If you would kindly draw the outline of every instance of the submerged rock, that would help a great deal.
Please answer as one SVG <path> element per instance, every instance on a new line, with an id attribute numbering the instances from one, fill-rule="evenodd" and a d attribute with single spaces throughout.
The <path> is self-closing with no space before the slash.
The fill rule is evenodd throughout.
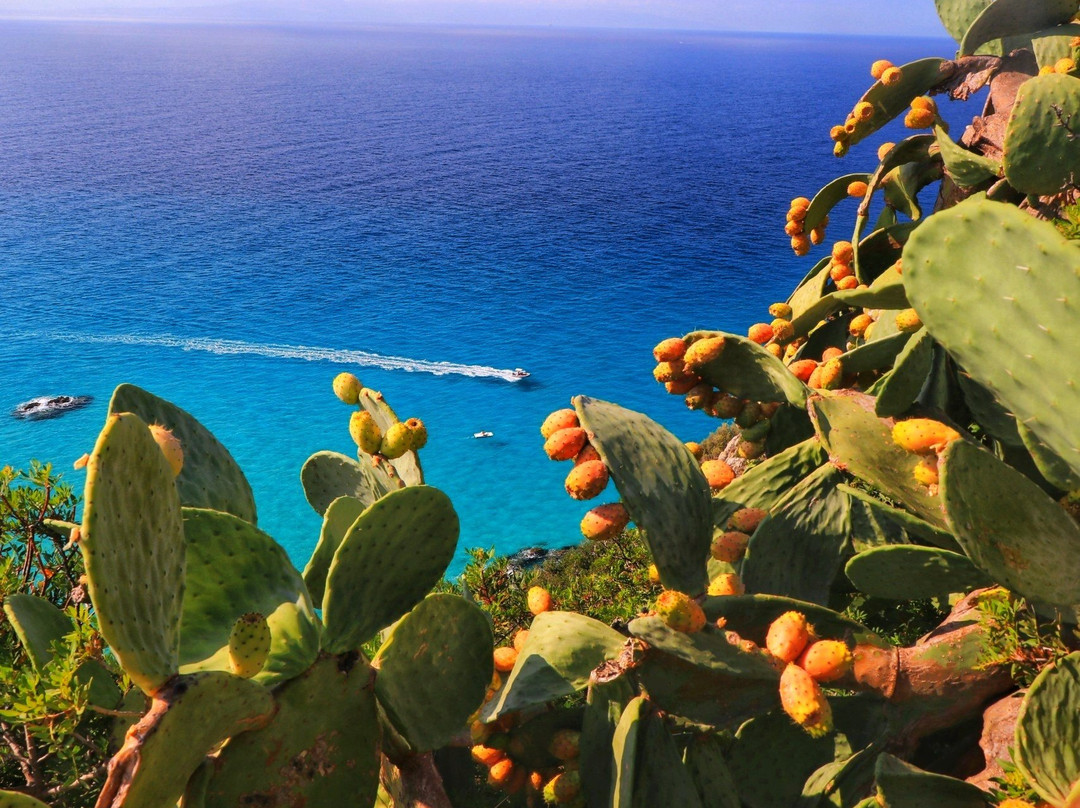
<path id="1" fill-rule="evenodd" d="M 40 420 L 57 417 L 67 412 L 83 408 L 92 402 L 92 396 L 79 396 L 58 395 L 54 396 L 40 396 L 21 403 L 15 407 L 11 414 L 15 417 L 30 420 Z"/>

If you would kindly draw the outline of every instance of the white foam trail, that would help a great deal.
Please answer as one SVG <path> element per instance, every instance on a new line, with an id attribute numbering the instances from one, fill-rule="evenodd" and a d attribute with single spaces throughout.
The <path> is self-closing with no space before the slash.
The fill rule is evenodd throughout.
<path id="1" fill-rule="evenodd" d="M 458 375 L 476 378 L 494 378 L 517 382 L 514 371 L 487 366 L 440 362 L 382 355 L 364 351 L 326 348 L 312 346 L 254 343 L 238 340 L 195 337 L 191 338 L 175 337 L 170 335 L 104 334 L 41 332 L 26 336 L 96 344 L 118 344 L 177 348 L 190 351 L 202 351 L 223 355 L 247 354 L 276 358 L 298 359 L 412 372 L 422 372 L 437 375 Z"/>

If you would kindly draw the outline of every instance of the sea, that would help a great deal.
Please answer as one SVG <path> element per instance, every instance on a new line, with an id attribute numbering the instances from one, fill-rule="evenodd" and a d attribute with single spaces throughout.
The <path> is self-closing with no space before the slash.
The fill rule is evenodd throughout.
<path id="1" fill-rule="evenodd" d="M 579 542 L 578 522 L 588 507 L 562 491 L 567 466 L 547 460 L 538 427 L 546 415 L 582 393 L 646 413 L 684 440 L 700 440 L 718 426 L 653 381 L 651 347 L 663 338 L 706 327 L 739 332 L 768 316 L 825 248 L 798 259 L 783 232 L 787 203 L 842 173 L 874 170 L 877 144 L 906 134 L 896 126 L 855 148 L 842 163 L 832 156 L 828 135 L 870 83 L 870 62 L 954 55 L 953 41 L 648 31 L 422 27 L 364 28 L 0 21 L 0 463 L 24 468 L 32 458 L 48 461 L 80 492 L 85 478 L 71 463 L 92 448 L 114 386 L 133 382 L 187 409 L 214 432 L 243 467 L 255 493 L 260 523 L 302 568 L 317 540 L 321 519 L 305 502 L 298 470 L 315 450 L 355 451 L 347 430 L 350 409 L 333 397 L 331 379 L 346 370 L 382 393 L 401 418 L 420 417 L 431 435 L 422 457 L 427 482 L 450 494 L 463 528 L 452 575 L 476 546 L 506 555 L 527 547 L 557 548 Z M 8 415 L 23 400 L 57 394 L 93 396 L 91 405 L 51 420 L 27 421 Z M 853 201 L 833 214 L 828 241 L 851 236 Z M 962 125 L 976 109 L 947 110 Z"/>

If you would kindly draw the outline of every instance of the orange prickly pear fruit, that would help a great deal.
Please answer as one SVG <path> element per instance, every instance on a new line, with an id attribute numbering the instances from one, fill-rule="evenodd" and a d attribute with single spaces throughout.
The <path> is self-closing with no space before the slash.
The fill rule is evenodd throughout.
<path id="1" fill-rule="evenodd" d="M 360 381 L 354 374 L 347 372 L 342 372 L 333 379 L 332 385 L 334 394 L 343 402 L 347 404 L 354 405 L 358 403 L 362 385 Z"/>
<path id="2" fill-rule="evenodd" d="M 697 601 L 685 594 L 674 590 L 665 590 L 657 599 L 655 607 L 657 613 L 666 625 L 676 631 L 687 633 L 694 633 L 701 630 L 705 623 L 705 615 Z"/>
<path id="3" fill-rule="evenodd" d="M 569 427 L 555 432 L 547 439 L 544 445 L 544 450 L 550 459 L 560 461 L 573 459 L 582 451 L 587 441 L 587 433 L 582 427 Z"/>
<path id="4" fill-rule="evenodd" d="M 932 127 L 937 117 L 935 112 L 927 109 L 913 108 L 905 115 L 904 124 L 907 128 L 914 129 L 920 129 Z"/>
<path id="5" fill-rule="evenodd" d="M 794 336 L 794 331 L 791 321 L 784 319 L 778 318 L 773 320 L 770 326 L 772 330 L 772 334 L 773 338 L 779 341 L 784 342 L 791 340 Z"/>
<path id="6" fill-rule="evenodd" d="M 574 466 L 565 480 L 565 488 L 568 494 L 574 499 L 583 500 L 591 499 L 599 495 L 607 485 L 609 480 L 609 473 L 603 462 L 599 460 L 591 460 Z"/>
<path id="7" fill-rule="evenodd" d="M 839 283 L 842 279 L 853 276 L 854 272 L 850 264 L 838 262 L 834 260 L 829 264 L 829 273 L 830 277 L 835 283 Z"/>
<path id="8" fill-rule="evenodd" d="M 870 69 L 871 76 L 876 80 L 880 80 L 882 77 L 885 71 L 893 67 L 893 64 L 887 60 L 881 59 L 873 62 Z"/>
<path id="9" fill-rule="evenodd" d="M 820 225 L 811 230 L 810 238 L 812 245 L 820 245 L 824 240 L 826 231 L 824 225 Z"/>
<path id="10" fill-rule="evenodd" d="M 1041 806 L 1037 806 L 1025 800 L 1017 798 L 1009 798 L 997 804 L 997 808 L 1041 808 Z M 1044 802 L 1042 805 L 1046 805 Z"/>
<path id="11" fill-rule="evenodd" d="M 655 584 L 660 583 L 660 577 L 658 569 L 655 564 L 650 564 L 647 571 L 648 579 L 650 582 Z"/>
<path id="12" fill-rule="evenodd" d="M 817 682 L 830 682 L 843 678 L 852 668 L 853 658 L 851 653 L 844 641 L 834 640 L 821 640 L 810 643 L 804 650 L 797 663 L 803 669 Z"/>
<path id="13" fill-rule="evenodd" d="M 685 373 L 684 364 L 682 360 L 677 360 L 669 362 L 660 362 L 654 369 L 653 373 L 655 380 L 662 383 L 675 381 L 684 377 Z"/>
<path id="14" fill-rule="evenodd" d="M 887 86 L 891 86 L 897 84 L 902 80 L 903 76 L 901 69 L 897 67 L 890 67 L 883 72 L 880 78 L 881 83 Z"/>
<path id="15" fill-rule="evenodd" d="M 824 363 L 842 356 L 844 352 L 840 348 L 830 347 L 823 351 L 821 359 L 822 363 Z"/>
<path id="16" fill-rule="evenodd" d="M 832 717 L 830 707 L 819 685 L 806 671 L 794 664 L 788 664 L 784 669 L 780 679 L 780 693 L 781 703 L 786 713 L 807 732 L 814 737 L 820 737 L 832 731 Z"/>
<path id="17" fill-rule="evenodd" d="M 768 342 L 773 336 L 773 329 L 771 325 L 764 323 L 758 323 L 751 326 L 748 331 L 748 338 L 752 341 L 761 344 Z"/>
<path id="18" fill-rule="evenodd" d="M 711 489 L 715 491 L 722 489 L 732 482 L 735 477 L 734 473 L 730 466 L 723 460 L 716 459 L 706 461 L 701 465 L 701 469 L 707 480 Z"/>
<path id="19" fill-rule="evenodd" d="M 895 147 L 895 143 L 891 142 L 887 142 L 880 145 L 877 152 L 877 156 L 880 161 L 884 160 L 885 156 Z"/>
<path id="20" fill-rule="evenodd" d="M 831 252 L 833 261 L 840 264 L 850 264 L 854 256 L 853 246 L 851 242 L 847 241 L 839 241 L 834 243 Z"/>
<path id="21" fill-rule="evenodd" d="M 860 122 L 854 115 L 849 115 L 845 121 L 844 127 L 845 131 L 849 136 L 854 134 L 856 131 Z"/>
<path id="22" fill-rule="evenodd" d="M 489 768 L 507 757 L 502 750 L 477 744 L 471 748 L 471 756 L 476 762 Z"/>
<path id="23" fill-rule="evenodd" d="M 410 450 L 414 451 L 418 451 L 426 445 L 428 438 L 426 427 L 420 418 L 409 418 L 404 423 L 410 434 Z"/>
<path id="24" fill-rule="evenodd" d="M 496 787 L 505 785 L 510 782 L 514 775 L 516 768 L 513 761 L 509 758 L 504 758 L 494 764 L 489 768 L 488 779 L 489 784 Z"/>
<path id="25" fill-rule="evenodd" d="M 804 210 L 808 209 L 811 203 L 810 199 L 806 197 L 797 197 L 791 200 L 789 207 L 790 210 Z"/>
<path id="26" fill-rule="evenodd" d="M 520 654 L 528 639 L 529 633 L 529 629 L 519 629 L 514 635 L 512 644 L 515 650 L 517 650 Z"/>
<path id="27" fill-rule="evenodd" d="M 513 670 L 518 654 L 517 650 L 511 647 L 505 646 L 494 649 L 494 664 L 495 670 L 503 673 L 507 673 Z"/>
<path id="28" fill-rule="evenodd" d="M 937 113 L 937 106 L 935 100 L 928 96 L 921 96 L 912 100 L 911 105 L 911 109 L 922 109 Z"/>
<path id="29" fill-rule="evenodd" d="M 690 441 L 684 444 L 694 457 L 700 460 L 703 452 L 703 447 L 697 442 Z"/>
<path id="30" fill-rule="evenodd" d="M 542 437 L 547 439 L 558 430 L 580 426 L 579 419 L 575 410 L 567 408 L 558 410 L 553 412 L 547 416 L 540 429 Z"/>
<path id="31" fill-rule="evenodd" d="M 700 339 L 689 346 L 684 356 L 685 368 L 692 369 L 700 367 L 718 358 L 723 352 L 725 345 L 725 337 L 719 336 Z"/>
<path id="32" fill-rule="evenodd" d="M 839 125 L 831 127 L 830 132 L 830 139 L 837 142 L 846 142 L 850 136 L 843 125 Z"/>
<path id="33" fill-rule="evenodd" d="M 925 418 L 913 418 L 895 423 L 892 432 L 892 436 L 895 443 L 908 451 L 923 454 L 937 453 L 943 451 L 947 444 L 960 438 L 960 434 L 955 430 L 940 422 Z"/>
<path id="34" fill-rule="evenodd" d="M 729 518 L 727 524 L 728 529 L 751 535 L 768 515 L 768 510 L 760 508 L 742 508 L 734 512 Z"/>
<path id="35" fill-rule="evenodd" d="M 699 383 L 692 388 L 686 393 L 685 400 L 686 405 L 689 409 L 696 410 L 707 409 L 713 401 L 715 397 L 714 389 L 710 384 L 704 383 Z"/>
<path id="36" fill-rule="evenodd" d="M 625 528 L 629 522 L 629 515 L 624 505 L 620 502 L 600 505 L 586 513 L 581 522 L 580 527 L 585 538 L 595 541 L 602 541 L 611 539 L 619 535 Z"/>
<path id="37" fill-rule="evenodd" d="M 580 452 L 575 456 L 574 461 L 575 465 L 592 460 L 601 460 L 598 450 L 587 442 L 582 448 Z"/>
<path id="38" fill-rule="evenodd" d="M 677 337 L 673 337 L 663 340 L 654 347 L 653 354 L 657 362 L 668 362 L 682 360 L 688 346 L 685 340 Z"/>
<path id="39" fill-rule="evenodd" d="M 860 198 L 864 197 L 868 189 L 867 183 L 863 181 L 852 181 L 847 187 L 847 193 L 849 197 Z"/>
<path id="40" fill-rule="evenodd" d="M 735 573 L 722 573 L 712 580 L 709 585 L 706 593 L 711 596 L 732 596 L 745 594 L 745 587 L 739 575 Z"/>
<path id="41" fill-rule="evenodd" d="M 913 307 L 900 312 L 896 316 L 895 321 L 898 328 L 901 332 L 910 333 L 919 330 L 923 325 L 919 316 Z"/>
<path id="42" fill-rule="evenodd" d="M 171 430 L 160 424 L 150 424 L 149 429 L 154 440 L 158 445 L 166 459 L 172 471 L 174 477 L 178 476 L 183 468 L 184 456 L 180 441 Z"/>
<path id="43" fill-rule="evenodd" d="M 804 231 L 802 220 L 791 220 L 786 223 L 784 230 L 785 234 L 791 237 L 803 235 Z"/>
<path id="44" fill-rule="evenodd" d="M 544 775 L 540 772 L 534 771 L 529 774 L 528 779 L 529 786 L 536 791 L 541 791 L 544 785 Z"/>
<path id="45" fill-rule="evenodd" d="M 803 256 L 809 253 L 811 245 L 811 240 L 804 235 L 792 236 L 790 243 L 792 248 L 796 255 Z"/>
<path id="46" fill-rule="evenodd" d="M 852 275 L 849 275 L 836 282 L 836 286 L 838 290 L 848 290 L 858 288 L 859 284 L 857 278 Z"/>
<path id="47" fill-rule="evenodd" d="M 855 106 L 853 110 L 852 116 L 861 123 L 869 120 L 874 116 L 874 107 L 872 103 L 864 101 L 860 101 Z"/>
<path id="48" fill-rule="evenodd" d="M 913 476 L 916 481 L 922 485 L 927 486 L 937 485 L 939 481 L 938 461 L 936 455 L 929 455 L 922 458 L 913 470 Z"/>
<path id="49" fill-rule="evenodd" d="M 799 657 L 811 639 L 811 630 L 804 615 L 796 611 L 788 611 L 776 618 L 769 627 L 766 638 L 766 648 L 776 657 L 786 662 L 792 662 Z"/>
<path id="50" fill-rule="evenodd" d="M 867 314 L 860 314 L 852 318 L 849 324 L 848 330 L 851 335 L 857 337 L 863 336 L 867 328 L 874 320 Z"/>
<path id="51" fill-rule="evenodd" d="M 728 563 L 734 563 L 741 559 L 745 553 L 749 540 L 749 535 L 739 531 L 727 531 L 716 536 L 713 540 L 711 547 L 711 554 L 714 559 Z"/>
<path id="52" fill-rule="evenodd" d="M 771 305 L 768 310 L 770 314 L 775 318 L 787 320 L 791 320 L 793 313 L 793 309 L 788 303 L 778 302 Z"/>
<path id="53" fill-rule="evenodd" d="M 510 795 L 518 794 L 528 783 L 528 773 L 520 764 L 514 767 L 513 773 L 509 781 L 502 786 L 503 791 Z"/>
<path id="54" fill-rule="evenodd" d="M 571 729 L 562 729 L 555 732 L 549 744 L 549 751 L 551 755 L 561 761 L 569 761 L 578 758 L 580 754 L 580 748 L 581 732 Z"/>
<path id="55" fill-rule="evenodd" d="M 818 366 L 817 362 L 811 359 L 804 359 L 795 361 L 788 365 L 788 369 L 801 381 L 805 383 L 808 381 L 811 375 Z"/>
<path id="56" fill-rule="evenodd" d="M 666 392 L 675 395 L 683 395 L 701 382 L 700 378 L 692 374 L 688 374 L 679 379 L 665 383 Z"/>
<path id="57" fill-rule="evenodd" d="M 843 375 L 841 360 L 837 358 L 818 366 L 811 375 L 807 383 L 810 388 L 822 390 L 833 390 L 841 386 Z"/>
<path id="58" fill-rule="evenodd" d="M 545 588 L 538 586 L 531 586 L 527 593 L 527 605 L 530 612 L 535 615 L 552 610 L 552 599 L 550 593 Z"/>

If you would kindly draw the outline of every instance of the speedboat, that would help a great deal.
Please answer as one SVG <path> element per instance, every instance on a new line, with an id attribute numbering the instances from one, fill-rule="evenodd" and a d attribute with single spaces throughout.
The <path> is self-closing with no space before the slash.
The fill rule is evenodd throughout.
<path id="1" fill-rule="evenodd" d="M 494 432 L 488 431 L 478 431 L 480 432 L 473 433 L 472 437 L 477 439 L 482 438 L 488 438 L 493 437 Z"/>
<path id="2" fill-rule="evenodd" d="M 519 367 L 514 369 L 511 374 L 515 378 L 525 378 L 530 376 L 530 373 L 523 369 Z"/>

